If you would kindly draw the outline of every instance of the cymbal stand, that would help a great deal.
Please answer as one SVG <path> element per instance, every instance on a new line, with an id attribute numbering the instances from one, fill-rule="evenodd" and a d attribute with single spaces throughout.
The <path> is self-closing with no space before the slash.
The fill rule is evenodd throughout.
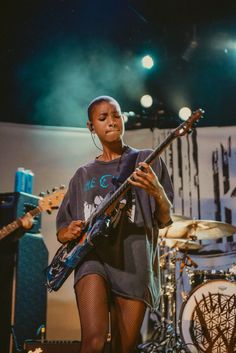
<path id="1" fill-rule="evenodd" d="M 138 346 L 138 351 L 141 353 L 185 353 L 189 352 L 177 333 L 176 294 L 176 261 L 180 259 L 176 257 L 178 249 L 175 249 L 166 253 L 166 248 L 162 244 L 160 247 L 162 254 L 160 258 L 161 276 L 161 293 L 159 310 L 154 311 L 157 320 L 154 329 L 154 333 L 148 341 Z"/>

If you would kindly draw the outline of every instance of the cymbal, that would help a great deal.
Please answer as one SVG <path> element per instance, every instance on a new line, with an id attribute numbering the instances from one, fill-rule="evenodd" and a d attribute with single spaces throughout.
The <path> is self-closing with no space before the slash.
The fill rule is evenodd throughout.
<path id="1" fill-rule="evenodd" d="M 173 223 L 169 226 L 160 230 L 160 236 L 171 239 L 176 238 L 186 239 L 193 240 L 213 240 L 224 237 L 230 236 L 236 233 L 236 227 L 230 224 L 217 221 L 207 220 L 181 220 Z"/>
<path id="2" fill-rule="evenodd" d="M 170 248 L 177 248 L 180 250 L 198 250 L 202 248 L 202 245 L 194 241 L 187 239 L 179 239 L 175 238 L 171 239 L 163 238 L 160 240 L 163 241 L 165 246 L 166 246 Z"/>

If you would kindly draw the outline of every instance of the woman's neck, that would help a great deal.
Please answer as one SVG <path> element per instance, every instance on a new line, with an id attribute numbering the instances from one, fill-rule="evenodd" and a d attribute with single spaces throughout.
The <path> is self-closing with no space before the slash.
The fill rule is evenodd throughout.
<path id="1" fill-rule="evenodd" d="M 98 160 L 103 161 L 110 161 L 119 158 L 123 153 L 127 147 L 123 142 L 120 145 L 116 146 L 103 146 L 103 153 L 97 157 Z"/>

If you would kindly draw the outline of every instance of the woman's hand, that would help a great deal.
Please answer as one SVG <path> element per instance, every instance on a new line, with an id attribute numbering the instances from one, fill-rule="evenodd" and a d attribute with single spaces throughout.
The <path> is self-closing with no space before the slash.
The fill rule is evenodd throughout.
<path id="1" fill-rule="evenodd" d="M 129 180 L 130 184 L 141 188 L 145 190 L 147 193 L 155 198 L 157 198 L 164 192 L 163 188 L 159 182 L 157 175 L 155 173 L 151 167 L 151 166 L 146 163 L 140 161 L 139 166 L 142 166 L 142 170 L 138 168 L 133 172 L 132 176 Z"/>
<path id="2" fill-rule="evenodd" d="M 170 221 L 171 217 L 171 209 L 172 205 L 166 194 L 164 189 L 160 183 L 157 176 L 151 167 L 151 166 L 144 162 L 140 162 L 138 166 L 142 166 L 143 171 L 138 168 L 134 171 L 132 175 L 129 179 L 129 183 L 135 186 L 139 187 L 143 189 L 150 195 L 154 197 L 157 207 L 156 217 L 161 228 L 165 226 Z"/>
<path id="3" fill-rule="evenodd" d="M 81 220 L 76 220 L 78 221 L 72 221 L 69 226 L 60 230 L 57 235 L 58 239 L 61 243 L 65 243 L 73 240 L 79 237 L 83 228 L 85 222 Z"/>
<path id="4" fill-rule="evenodd" d="M 33 226 L 33 218 L 32 216 L 29 212 L 25 214 L 20 220 L 23 227 L 24 228 L 28 230 L 29 229 Z"/>

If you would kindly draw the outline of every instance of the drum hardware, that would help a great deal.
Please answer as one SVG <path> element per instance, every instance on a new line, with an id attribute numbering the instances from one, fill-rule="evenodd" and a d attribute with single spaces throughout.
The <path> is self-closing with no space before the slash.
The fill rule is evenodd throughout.
<path id="1" fill-rule="evenodd" d="M 188 293 L 185 291 L 181 291 L 181 297 L 183 301 L 186 301 L 188 298 Z"/>
<path id="2" fill-rule="evenodd" d="M 166 252 L 165 242 L 162 242 L 160 247 L 161 251 L 160 261 L 161 273 L 161 291 L 159 311 L 155 311 L 157 321 L 154 328 L 154 332 L 149 341 L 139 345 L 138 350 L 142 353 L 155 353 L 159 352 L 164 353 L 185 353 L 189 352 L 188 348 L 188 344 L 185 344 L 177 333 L 176 295 L 176 262 L 180 261 L 183 267 L 193 267 L 193 260 L 188 256 L 186 251 L 181 257 L 177 257 L 178 249 L 176 249 Z M 198 264 L 194 263 L 195 267 Z"/>
<path id="3" fill-rule="evenodd" d="M 175 223 L 159 231 L 160 239 L 159 244 L 160 248 L 161 290 L 159 312 L 157 312 L 157 323 L 155 326 L 153 335 L 149 341 L 138 346 L 140 353 L 155 353 L 159 352 L 164 353 L 201 353 L 231 353 L 235 352 L 236 347 L 231 346 L 236 344 L 235 330 L 236 324 L 236 282 L 236 263 L 228 272 L 215 270 L 209 271 L 195 270 L 198 266 L 191 258 L 188 254 L 188 251 L 201 249 L 204 247 L 197 241 L 202 240 L 213 240 L 227 236 L 230 236 L 236 233 L 236 227 L 226 223 L 216 221 L 204 220 L 192 220 L 184 216 L 174 215 L 173 219 Z M 177 300 L 176 292 L 177 280 L 181 279 L 185 268 L 193 289 L 190 292 L 182 291 L 181 295 L 183 302 L 181 309 L 181 315 L 177 318 L 176 302 Z M 211 323 L 211 315 L 215 318 L 211 324 L 214 330 L 210 327 L 206 330 L 206 323 L 203 324 L 201 320 Z M 180 261 L 180 276 L 176 279 L 176 263 Z M 229 320 L 227 319 L 228 311 L 233 312 Z M 217 289 L 209 287 L 214 282 Z M 176 256 L 180 252 L 184 253 L 179 257 Z M 204 318 L 211 309 L 211 314 Z M 177 323 L 180 333 L 177 333 Z M 222 350 L 218 347 L 225 346 Z M 190 308 L 195 311 L 192 314 Z M 231 325 L 229 331 L 227 325 Z M 205 292 L 205 288 L 210 290 Z M 194 293 L 198 294 L 197 298 Z M 207 345 L 207 349 L 203 348 Z M 214 323 L 218 321 L 217 325 Z"/>
<path id="4" fill-rule="evenodd" d="M 236 275 L 236 264 L 233 264 L 229 269 L 229 273 L 233 275 Z"/>

